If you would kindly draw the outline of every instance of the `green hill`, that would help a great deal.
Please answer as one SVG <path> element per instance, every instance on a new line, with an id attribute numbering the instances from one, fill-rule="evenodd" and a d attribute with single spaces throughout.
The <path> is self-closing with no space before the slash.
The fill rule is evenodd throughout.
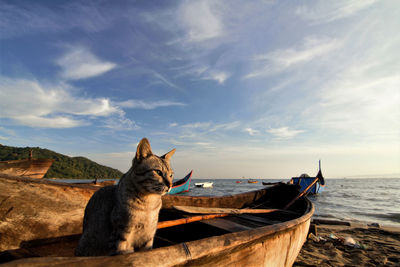
<path id="1" fill-rule="evenodd" d="M 56 159 L 44 177 L 47 178 L 56 178 L 79 179 L 112 179 L 119 178 L 123 175 L 119 170 L 104 166 L 83 157 L 70 157 L 50 150 L 37 147 L 25 147 L 23 148 L 0 145 L 0 161 L 10 160 L 27 159 L 29 156 L 29 151 L 33 150 L 33 158 L 49 158 Z"/>

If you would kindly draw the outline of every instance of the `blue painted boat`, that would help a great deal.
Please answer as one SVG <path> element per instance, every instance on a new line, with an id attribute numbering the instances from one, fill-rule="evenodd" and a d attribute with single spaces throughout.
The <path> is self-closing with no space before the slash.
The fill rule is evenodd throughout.
<path id="1" fill-rule="evenodd" d="M 178 194 L 189 191 L 190 182 L 193 170 L 183 178 L 174 182 L 173 181 L 173 185 L 169 193 L 167 194 Z"/>
<path id="2" fill-rule="evenodd" d="M 321 165 L 319 160 L 319 169 L 318 173 L 315 177 L 311 177 L 307 174 L 303 174 L 298 177 L 292 177 L 290 181 L 287 183 L 292 184 L 296 184 L 300 185 L 301 189 L 300 189 L 302 193 L 308 186 L 312 184 L 315 179 L 319 180 L 308 190 L 308 194 L 316 194 L 320 193 L 324 190 L 325 186 L 325 182 L 321 171 Z"/>

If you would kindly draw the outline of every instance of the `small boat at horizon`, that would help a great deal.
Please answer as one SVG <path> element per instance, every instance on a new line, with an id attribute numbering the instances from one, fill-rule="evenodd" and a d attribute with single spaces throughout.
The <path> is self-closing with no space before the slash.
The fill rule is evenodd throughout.
<path id="1" fill-rule="evenodd" d="M 251 183 L 258 183 L 258 181 L 254 179 L 250 179 L 246 182 Z"/>
<path id="2" fill-rule="evenodd" d="M 195 186 L 198 187 L 209 188 L 213 187 L 213 182 L 203 182 L 201 183 L 195 183 Z"/>
<path id="3" fill-rule="evenodd" d="M 55 160 L 53 159 L 36 159 L 32 157 L 32 151 L 30 151 L 29 158 L 20 160 L 14 160 L 0 161 L 0 173 L 9 175 L 25 177 L 34 178 L 38 179 L 43 178 Z"/>

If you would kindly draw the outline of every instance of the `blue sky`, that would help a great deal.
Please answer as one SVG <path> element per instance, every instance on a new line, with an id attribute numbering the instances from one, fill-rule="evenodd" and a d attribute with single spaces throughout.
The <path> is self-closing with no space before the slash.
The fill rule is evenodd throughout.
<path id="1" fill-rule="evenodd" d="M 195 177 L 216 178 L 254 177 L 261 178 L 286 178 L 306 172 L 316 174 L 320 158 L 326 177 L 400 176 L 400 36 L 399 1 L 350 0 L 340 1 L 216 1 L 0 1 L 0 144 L 16 146 L 39 146 L 72 156 L 80 155 L 125 172 L 129 167 L 138 142 L 143 136 L 149 139 L 155 153 L 162 154 L 174 148 L 178 149 L 171 161 L 178 178 L 193 169 Z"/>

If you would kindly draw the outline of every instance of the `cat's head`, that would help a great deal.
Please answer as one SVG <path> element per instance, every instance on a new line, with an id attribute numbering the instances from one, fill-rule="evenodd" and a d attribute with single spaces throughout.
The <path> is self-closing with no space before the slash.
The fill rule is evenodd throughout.
<path id="1" fill-rule="evenodd" d="M 133 160 L 132 170 L 133 170 L 135 177 L 135 183 L 137 188 L 143 193 L 152 193 L 164 195 L 172 188 L 172 182 L 174 173 L 170 165 L 170 160 L 171 156 L 175 153 L 175 149 L 172 150 L 164 155 L 160 157 L 153 154 L 150 145 L 149 141 L 144 137 L 138 144 L 136 154 Z"/>

